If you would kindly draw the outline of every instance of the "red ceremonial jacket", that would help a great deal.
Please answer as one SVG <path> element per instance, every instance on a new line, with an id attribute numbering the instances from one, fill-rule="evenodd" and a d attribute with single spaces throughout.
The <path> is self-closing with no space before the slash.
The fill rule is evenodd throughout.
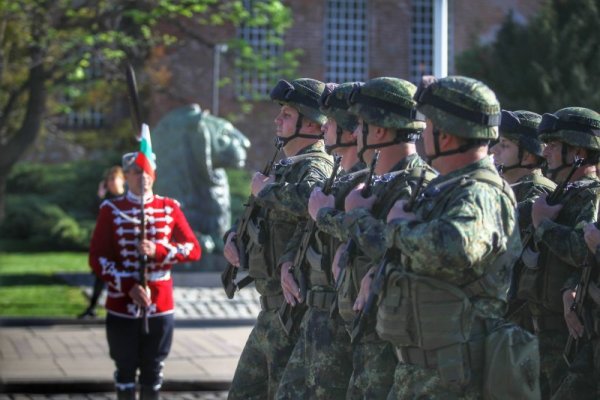
<path id="1" fill-rule="evenodd" d="M 106 308 L 109 313 L 130 318 L 137 318 L 141 316 L 139 307 L 134 304 L 128 293 L 132 286 L 139 281 L 139 259 L 137 247 L 140 237 L 140 197 L 128 192 L 125 196 L 103 201 L 90 245 L 89 263 L 96 274 L 108 283 Z M 145 199 L 145 212 L 146 238 L 156 243 L 156 253 L 154 258 L 148 258 L 146 275 L 152 302 L 146 313 L 150 317 L 174 313 L 174 307 L 171 271 L 173 263 L 199 260 L 201 253 L 200 246 L 176 200 L 154 195 L 147 195 Z"/>

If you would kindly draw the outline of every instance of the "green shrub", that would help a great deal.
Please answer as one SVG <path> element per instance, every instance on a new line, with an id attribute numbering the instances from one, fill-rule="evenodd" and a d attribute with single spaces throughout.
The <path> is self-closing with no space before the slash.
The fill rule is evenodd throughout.
<path id="1" fill-rule="evenodd" d="M 86 248 L 89 242 L 90 232 L 89 228 L 82 228 L 75 219 L 64 212 L 58 205 L 50 203 L 38 195 L 8 195 L 6 206 L 6 217 L 0 228 L 0 236 L 11 239 L 26 240 L 31 244 L 32 248 L 39 250 L 82 250 Z"/>

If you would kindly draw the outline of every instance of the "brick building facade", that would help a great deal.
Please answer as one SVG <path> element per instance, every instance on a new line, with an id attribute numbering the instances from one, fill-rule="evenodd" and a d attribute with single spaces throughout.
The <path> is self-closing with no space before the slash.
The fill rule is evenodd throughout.
<path id="1" fill-rule="evenodd" d="M 366 80 L 379 76 L 393 76 L 416 81 L 422 73 L 431 73 L 432 4 L 434 0 L 310 0 L 296 1 L 286 0 L 293 14 L 293 25 L 285 34 L 285 49 L 301 48 L 303 52 L 299 59 L 298 77 L 309 77 L 321 80 Z M 213 98 L 214 49 L 194 42 L 181 42 L 176 49 L 167 52 L 157 49 L 146 71 L 154 87 L 151 99 L 152 123 L 156 123 L 164 113 L 178 106 L 190 103 L 197 103 L 210 110 Z M 449 74 L 454 73 L 453 58 L 476 43 L 492 41 L 506 16 L 511 13 L 516 21 L 526 22 L 539 8 L 542 0 L 448 0 L 449 28 Z M 222 57 L 220 76 L 231 78 L 231 83 L 219 89 L 219 115 L 227 117 L 252 140 L 248 163 L 248 169 L 259 169 L 272 152 L 273 120 L 278 108 L 269 101 L 252 101 L 253 111 L 247 114 L 241 112 L 241 103 L 237 101 L 239 77 L 232 65 L 233 54 L 225 53 Z M 216 28 L 190 27 L 213 43 L 222 43 L 241 33 L 230 27 Z"/>

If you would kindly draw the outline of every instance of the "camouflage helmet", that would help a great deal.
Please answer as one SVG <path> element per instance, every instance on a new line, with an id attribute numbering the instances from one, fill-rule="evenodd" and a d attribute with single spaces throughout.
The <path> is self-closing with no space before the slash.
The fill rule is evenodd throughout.
<path id="1" fill-rule="evenodd" d="M 425 127 L 425 118 L 417 112 L 413 96 L 416 90 L 416 86 L 409 82 L 401 79 L 390 77 L 379 77 L 367 81 L 364 85 L 355 87 L 349 98 L 350 107 L 349 111 L 358 116 L 368 123 L 386 128 L 409 130 L 421 132 Z"/>
<path id="2" fill-rule="evenodd" d="M 415 96 L 418 110 L 434 123 L 437 128 L 457 137 L 476 139 L 498 139 L 498 126 L 500 122 L 500 105 L 493 91 L 481 82 L 471 78 L 459 76 L 450 76 L 439 79 L 429 76 L 425 76 Z"/>
<path id="3" fill-rule="evenodd" d="M 539 157 L 543 157 L 543 144 L 538 136 L 537 129 L 542 118 L 539 114 L 524 110 L 512 111 L 502 110 L 501 115 L 501 120 L 499 129 L 501 136 L 513 141 L 517 143 L 519 147 Z"/>
<path id="4" fill-rule="evenodd" d="M 320 107 L 320 111 L 328 117 L 333 118 L 339 127 L 346 131 L 353 132 L 358 124 L 358 117 L 348 111 L 349 107 L 348 99 L 354 88 L 362 86 L 363 82 L 346 82 L 348 83 L 337 84 L 327 83 L 319 101 Z"/>
<path id="5" fill-rule="evenodd" d="M 319 110 L 319 99 L 325 87 L 324 83 L 314 79 L 306 78 L 299 78 L 289 82 L 285 80 L 280 80 L 272 90 L 270 94 L 271 99 L 278 102 L 283 105 L 288 105 L 298 110 L 303 115 L 312 120 L 321 124 L 325 123 L 327 117 Z"/>
<path id="6" fill-rule="evenodd" d="M 600 114 L 588 108 L 576 107 L 568 107 L 559 110 L 552 114 L 548 113 L 544 114 L 538 128 L 539 138 L 544 142 L 559 141 L 575 147 L 580 147 L 595 150 L 600 150 Z"/>

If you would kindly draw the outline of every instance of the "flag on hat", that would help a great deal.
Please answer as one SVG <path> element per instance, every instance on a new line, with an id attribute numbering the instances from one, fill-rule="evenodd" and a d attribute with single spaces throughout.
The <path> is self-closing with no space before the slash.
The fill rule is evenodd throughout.
<path id="1" fill-rule="evenodd" d="M 142 124 L 141 132 L 140 145 L 140 149 L 135 160 L 135 164 L 139 166 L 143 171 L 155 179 L 155 169 L 156 171 L 155 156 L 152 151 L 152 147 L 150 133 L 149 128 L 147 124 Z"/>

